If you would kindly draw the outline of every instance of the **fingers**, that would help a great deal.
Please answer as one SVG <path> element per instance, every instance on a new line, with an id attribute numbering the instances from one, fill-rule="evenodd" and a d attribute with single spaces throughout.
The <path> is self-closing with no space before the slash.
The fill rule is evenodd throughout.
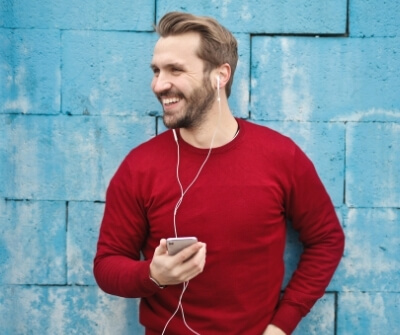
<path id="1" fill-rule="evenodd" d="M 197 252 L 203 248 L 205 248 L 205 244 L 201 242 L 198 242 L 185 248 L 179 252 L 175 255 L 174 255 L 176 263 L 183 263 L 187 261 L 194 256 Z"/>
<path id="2" fill-rule="evenodd" d="M 182 282 L 187 281 L 195 277 L 200 274 L 203 270 L 205 265 L 206 259 L 206 246 L 204 243 L 200 243 L 199 248 L 193 248 L 193 250 L 186 248 L 176 255 L 171 257 L 175 257 L 177 262 L 173 269 L 174 274 L 179 281 Z"/>
<path id="3" fill-rule="evenodd" d="M 155 250 L 153 259 L 150 265 L 150 275 L 159 283 L 163 285 L 172 285 L 181 283 L 192 279 L 202 272 L 204 268 L 206 259 L 206 243 L 198 242 L 182 250 L 175 255 L 168 255 L 166 240 L 162 239 L 159 246 Z"/>
<path id="4" fill-rule="evenodd" d="M 188 261 L 192 263 L 191 265 L 187 272 L 188 279 L 186 280 L 189 280 L 195 277 L 201 273 L 203 272 L 205 266 L 206 258 L 206 245 L 204 244 L 200 250 Z M 185 263 L 183 266 L 188 265 L 190 265 Z"/>

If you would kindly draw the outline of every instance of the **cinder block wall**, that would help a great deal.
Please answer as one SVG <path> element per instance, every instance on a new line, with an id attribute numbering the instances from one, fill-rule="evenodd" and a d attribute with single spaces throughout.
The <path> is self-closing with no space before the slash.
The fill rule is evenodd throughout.
<path id="1" fill-rule="evenodd" d="M 296 330 L 296 334 L 400 334 L 400 132 L 400 1 L 357 0 L 219 1 L 160 0 L 80 1 L 0 0 L 0 334 L 144 334 L 137 320 L 137 300 L 122 299 L 105 295 L 96 287 L 92 274 L 92 260 L 104 204 L 105 189 L 116 168 L 130 149 L 163 130 L 160 107 L 150 90 L 151 73 L 149 65 L 156 36 L 152 26 L 167 11 L 178 10 L 213 16 L 234 32 L 239 42 L 240 59 L 230 103 L 236 115 L 276 129 L 292 137 L 313 160 L 333 200 L 347 236 L 345 255 L 327 292 Z M 295 232 L 288 235 L 286 283 L 297 261 L 300 249 Z"/>

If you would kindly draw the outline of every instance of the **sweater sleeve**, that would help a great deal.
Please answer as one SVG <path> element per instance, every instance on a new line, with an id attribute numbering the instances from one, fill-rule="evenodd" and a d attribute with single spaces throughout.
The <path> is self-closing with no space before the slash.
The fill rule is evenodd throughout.
<path id="1" fill-rule="evenodd" d="M 149 260 L 141 260 L 140 251 L 147 232 L 147 225 L 143 208 L 138 196 L 135 196 L 135 183 L 131 177 L 128 163 L 126 159 L 121 165 L 111 181 L 106 194 L 106 201 L 104 215 L 102 220 L 94 263 L 94 276 L 100 288 L 107 293 L 128 298 L 144 297 L 152 295 L 159 289 L 149 278 Z"/>
<path id="2" fill-rule="evenodd" d="M 344 246 L 344 235 L 331 200 L 318 176 L 313 164 L 297 146 L 295 150 L 290 191 L 285 205 L 288 219 L 292 222 L 293 228 L 299 232 L 299 238 L 303 245 L 303 250 L 297 268 L 287 286 L 271 323 L 280 328 L 288 334 L 292 333 L 302 318 L 307 314 L 318 299 L 322 297 L 336 269 L 343 254 Z"/>

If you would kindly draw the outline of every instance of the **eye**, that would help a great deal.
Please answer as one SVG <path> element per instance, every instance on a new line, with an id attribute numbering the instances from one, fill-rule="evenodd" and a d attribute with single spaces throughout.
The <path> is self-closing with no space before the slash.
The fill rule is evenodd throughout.
<path id="1" fill-rule="evenodd" d="M 177 67 L 172 67 L 171 70 L 172 73 L 175 74 L 180 74 L 183 70 L 181 68 Z"/>
<path id="2" fill-rule="evenodd" d="M 160 71 L 157 67 L 151 67 L 152 70 L 155 77 L 157 77 L 159 75 Z"/>

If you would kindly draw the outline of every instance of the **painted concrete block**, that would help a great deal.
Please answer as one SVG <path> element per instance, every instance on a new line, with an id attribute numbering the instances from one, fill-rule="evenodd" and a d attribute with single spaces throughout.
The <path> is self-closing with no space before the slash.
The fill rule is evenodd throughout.
<path id="1" fill-rule="evenodd" d="M 316 0 L 308 1 L 298 1 L 294 0 L 284 1 L 262 0 L 244 1 L 240 0 L 224 1 L 220 2 L 216 1 L 164 0 L 157 0 L 157 22 L 167 12 L 179 10 L 192 13 L 198 15 L 205 15 L 214 17 L 230 30 L 236 32 L 267 33 L 329 34 L 343 34 L 346 30 L 346 9 L 347 5 L 345 0 L 336 1 L 330 0 L 321 2 Z"/>
<path id="2" fill-rule="evenodd" d="M 318 300 L 310 312 L 300 323 L 296 329 L 293 333 L 293 335 L 301 335 L 305 334 L 310 335 L 318 335 L 322 334 L 327 335 L 335 335 L 335 294 L 325 294 L 322 298 Z"/>
<path id="3" fill-rule="evenodd" d="M 66 283 L 66 208 L 64 202 L 11 201 L 1 200 L 0 205 L 1 218 L 0 231 L 0 284 L 51 284 L 60 285 Z"/>
<path id="4" fill-rule="evenodd" d="M 258 121 L 257 123 L 271 128 L 278 131 L 294 140 L 313 162 L 321 179 L 330 195 L 335 206 L 340 206 L 343 204 L 344 174 L 345 148 L 345 126 L 341 123 L 324 123 L 302 122 L 268 122 Z"/>
<path id="5" fill-rule="evenodd" d="M 82 202 L 69 202 L 68 207 L 68 221 L 67 244 L 68 278 L 68 284 L 76 285 L 96 285 L 93 275 L 93 261 L 96 251 L 99 229 L 103 214 L 104 208 L 104 203 Z"/>
<path id="6" fill-rule="evenodd" d="M 79 334 L 96 335 L 117 334 L 121 335 L 144 334 L 142 327 L 137 323 L 138 311 L 137 300 L 119 298 L 102 293 L 99 289 L 93 286 L 86 287 L 74 286 L 60 286 L 56 287 L 46 286 L 33 286 L 29 287 L 21 286 L 3 286 L 0 291 L 0 315 L 1 333 L 6 335 L 23 334 L 42 334 L 46 335 L 61 334 Z"/>
<path id="7" fill-rule="evenodd" d="M 399 36 L 400 32 L 399 17 L 400 9 L 400 5 L 399 1 L 395 1 L 365 0 L 353 0 L 349 2 L 349 20 L 350 36 L 365 37 L 392 37 Z"/>
<path id="8" fill-rule="evenodd" d="M 400 261 L 399 257 L 400 253 L 400 209 L 395 209 L 361 208 L 359 209 L 349 209 L 348 213 L 344 213 L 344 230 L 346 238 L 346 243 L 344 255 L 331 285 L 331 288 L 342 291 L 383 291 L 400 292 Z"/>
<path id="9" fill-rule="evenodd" d="M 359 39 L 339 38 L 283 37 L 268 37 L 254 36 L 252 40 L 252 69 L 251 112 L 252 118 L 259 120 L 342 121 L 377 121 L 400 120 L 400 78 L 397 74 L 397 70 L 400 66 L 400 37 L 392 38 Z"/>
<path id="10" fill-rule="evenodd" d="M 249 115 L 250 84 L 250 46 L 251 40 L 249 35 L 245 34 L 235 34 L 238 44 L 238 50 L 239 58 L 237 67 L 235 73 L 231 91 L 231 95 L 228 100 L 230 108 L 233 114 L 238 117 L 247 118 Z"/>
<path id="11" fill-rule="evenodd" d="M 0 116 L 0 123 L 5 125 L 4 137 L 0 137 L 0 173 L 5 177 L 0 179 L 0 195 L 4 197 L 22 199 L 85 200 L 103 200 L 108 182 L 123 159 L 132 148 L 154 136 L 155 130 L 154 118 L 150 117 L 142 118 L 136 114 L 124 117 L 110 116 L 59 116 L 55 117 L 37 116 L 6 115 Z"/>
<path id="12" fill-rule="evenodd" d="M 346 159 L 346 203 L 351 207 L 400 207 L 400 123 L 389 122 L 385 123 L 376 123 L 351 123 L 347 124 Z"/>
<path id="13" fill-rule="evenodd" d="M 110 114 L 129 115 L 135 113 L 140 113 L 144 115 L 159 108 L 159 104 L 150 88 L 152 73 L 150 66 L 154 44 L 157 39 L 156 34 L 142 33 L 91 31 L 65 31 L 62 36 L 63 53 L 62 57 L 63 97 L 62 112 L 70 114 Z"/>
<path id="14" fill-rule="evenodd" d="M 400 334 L 400 293 L 396 292 L 385 293 L 383 292 L 346 292 L 339 294 L 338 304 L 337 329 L 337 333 L 343 335 L 383 334 Z"/>
<path id="15" fill-rule="evenodd" d="M 155 3 L 153 1 L 141 0 L 130 1 L 128 0 L 121 0 L 116 3 L 111 1 L 101 0 L 89 0 L 85 1 L 73 0 L 67 2 L 60 0 L 45 2 L 38 0 L 22 1 L 24 0 L 14 0 L 12 1 L 3 1 L 5 13 L 2 22 L 0 20 L 0 26 L 9 27 L 51 29 L 51 28 L 68 29 L 90 29 L 113 30 L 130 30 L 151 31 L 154 20 Z"/>
<path id="16" fill-rule="evenodd" d="M 40 30 L 0 29 L 0 113 L 31 113 L 50 114 L 59 113 L 61 96 L 60 93 L 61 86 L 60 77 L 60 32 L 53 30 Z"/>

